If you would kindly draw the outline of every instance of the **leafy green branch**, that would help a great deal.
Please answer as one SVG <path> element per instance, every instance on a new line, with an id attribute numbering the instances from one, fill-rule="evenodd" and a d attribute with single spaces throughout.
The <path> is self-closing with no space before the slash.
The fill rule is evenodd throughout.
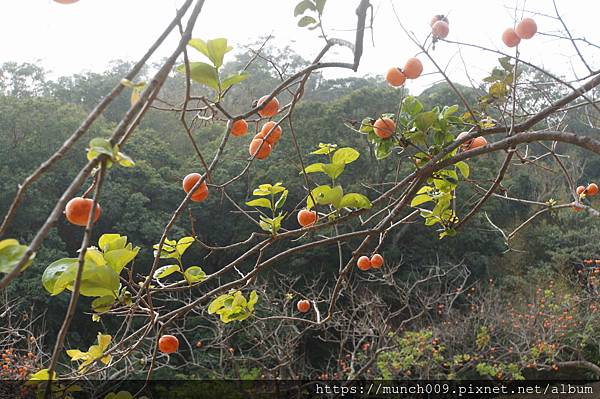
<path id="1" fill-rule="evenodd" d="M 15 239 L 5 239 L 0 241 L 0 273 L 10 273 L 18 264 L 21 259 L 24 255 L 27 249 L 27 245 L 22 245 Z M 26 264 L 19 270 L 22 271 L 29 267 L 35 257 L 34 253 Z"/>
<path id="2" fill-rule="evenodd" d="M 251 316 L 254 312 L 254 308 L 259 298 L 255 290 L 253 290 L 250 294 L 247 300 L 240 291 L 231 291 L 218 297 L 211 302 L 208 308 L 208 314 L 219 314 L 221 321 L 225 324 L 235 320 L 240 321 L 244 320 Z"/>
<path id="3" fill-rule="evenodd" d="M 186 236 L 177 241 L 168 239 L 166 239 L 163 245 L 159 256 L 162 259 L 174 259 L 178 263 L 165 265 L 158 268 L 153 275 L 153 278 L 160 283 L 160 280 L 165 278 L 175 273 L 181 274 L 186 281 L 190 284 L 201 282 L 206 279 L 206 274 L 200 266 L 190 266 L 185 269 L 182 260 L 182 256 L 195 240 L 194 237 Z M 160 244 L 155 244 L 153 247 L 155 256 L 157 255 L 156 251 L 158 250 Z"/>
<path id="4" fill-rule="evenodd" d="M 356 161 L 360 155 L 358 151 L 350 147 L 337 148 L 337 145 L 320 143 L 319 148 L 310 153 L 314 155 L 325 155 L 329 158 L 329 163 L 314 163 L 307 166 L 301 173 L 323 173 L 329 177 L 331 181 L 331 185 L 321 185 L 311 190 L 311 195 L 308 196 L 306 205 L 307 209 L 313 208 L 315 204 L 322 205 L 329 205 L 334 209 L 336 214 L 341 210 L 345 208 L 368 209 L 372 207 L 370 200 L 362 194 L 356 193 L 349 193 L 345 194 L 342 186 L 336 183 L 338 177 L 344 172 L 346 165 Z"/>
<path id="5" fill-rule="evenodd" d="M 455 128 L 464 126 L 463 118 L 455 115 L 459 108 L 457 105 L 439 107 L 435 107 L 429 111 L 424 111 L 424 105 L 416 98 L 408 95 L 402 102 L 398 115 L 389 113 L 380 115 L 381 117 L 395 120 L 400 135 L 399 139 L 394 135 L 386 139 L 376 136 L 374 127 L 375 119 L 368 117 L 362 120 L 359 132 L 367 135 L 369 141 L 374 147 L 375 156 L 379 160 L 387 158 L 394 148 L 411 146 L 419 150 L 414 156 L 415 161 L 429 159 L 440 152 L 456 138 L 450 131 Z"/>
<path id="6" fill-rule="evenodd" d="M 103 234 L 98 241 L 98 247 L 89 247 L 85 253 L 80 291 L 80 296 L 97 297 L 91 304 L 95 312 L 101 313 L 109 310 L 116 300 L 122 303 L 128 303 L 132 296 L 121 287 L 119 276 L 124 267 L 135 259 L 140 249 L 127 242 L 127 237 L 116 234 Z M 57 295 L 66 290 L 72 291 L 78 268 L 78 258 L 62 258 L 47 266 L 42 275 L 42 283 L 45 289 L 52 295 Z M 94 321 L 98 316 L 94 315 Z"/>
<path id="7" fill-rule="evenodd" d="M 297 23 L 299 27 L 308 27 L 308 29 L 313 30 L 321 26 L 321 19 L 324 9 L 327 0 L 301 0 L 296 6 L 294 10 L 294 17 L 302 16 Z M 305 15 L 310 11 L 316 14 L 316 18 L 310 15 Z"/>
<path id="8" fill-rule="evenodd" d="M 288 190 L 279 182 L 274 185 L 268 184 L 261 184 L 258 188 L 253 191 L 253 195 L 260 197 L 246 202 L 246 205 L 261 208 L 265 208 L 271 210 L 271 217 L 267 217 L 261 212 L 259 225 L 262 229 L 270 233 L 275 236 L 281 227 L 281 223 L 287 214 L 279 211 L 284 205 L 288 195 Z"/>
<path id="9" fill-rule="evenodd" d="M 119 146 L 117 145 L 112 146 L 109 140 L 102 138 L 94 138 L 89 143 L 87 151 L 87 159 L 92 160 L 103 154 L 108 156 L 107 167 L 111 167 L 113 162 L 114 162 L 124 167 L 131 167 L 135 165 L 134 161 L 128 156 L 119 150 Z"/>
<path id="10" fill-rule="evenodd" d="M 223 65 L 224 55 L 233 49 L 227 42 L 227 38 L 218 38 L 206 41 L 197 38 L 189 40 L 188 45 L 197 50 L 210 60 L 210 64 L 203 62 L 189 62 L 189 73 L 191 79 L 214 90 L 217 94 L 217 98 L 220 99 L 222 95 L 227 89 L 233 85 L 242 82 L 250 75 L 246 72 L 235 73 L 224 78 L 220 75 L 220 70 Z M 176 72 L 186 74 L 186 65 L 182 64 L 176 67 Z"/>

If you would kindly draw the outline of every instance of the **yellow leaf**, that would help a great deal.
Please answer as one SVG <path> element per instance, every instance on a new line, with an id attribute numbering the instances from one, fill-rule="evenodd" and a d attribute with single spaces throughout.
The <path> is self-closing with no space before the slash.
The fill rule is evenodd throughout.
<path id="1" fill-rule="evenodd" d="M 67 355 L 71 358 L 71 361 L 74 361 L 79 360 L 85 358 L 88 354 L 79 350 L 75 349 L 71 349 L 73 350 L 68 350 L 66 351 Z"/>
<path id="2" fill-rule="evenodd" d="M 103 255 L 98 249 L 94 247 L 91 247 L 86 250 L 85 259 L 86 263 L 89 265 L 90 263 L 94 265 L 95 266 L 101 266 L 106 265 L 106 260 L 105 260 Z"/>
<path id="3" fill-rule="evenodd" d="M 0 250 L 2 250 L 2 249 L 10 246 L 19 245 L 19 242 L 15 239 L 6 239 L 4 240 L 0 240 Z"/>
<path id="4" fill-rule="evenodd" d="M 30 381 L 46 381 L 50 379 L 50 375 L 49 374 L 48 369 L 43 369 L 35 373 L 30 377 Z M 57 373 L 53 371 L 52 376 L 52 380 L 57 380 Z"/>
<path id="5" fill-rule="evenodd" d="M 98 336 L 98 340 L 100 347 L 101 351 L 103 352 L 107 349 L 110 344 L 112 338 L 111 335 L 104 335 L 99 333 Z"/>
<path id="6" fill-rule="evenodd" d="M 132 106 L 134 105 L 140 100 L 141 96 L 141 91 L 138 89 L 133 89 L 131 95 L 130 101 Z"/>

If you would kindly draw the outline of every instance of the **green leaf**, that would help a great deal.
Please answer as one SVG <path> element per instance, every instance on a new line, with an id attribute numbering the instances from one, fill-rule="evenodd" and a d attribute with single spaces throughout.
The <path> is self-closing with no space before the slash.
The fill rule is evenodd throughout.
<path id="1" fill-rule="evenodd" d="M 317 22 L 314 17 L 308 16 L 303 16 L 298 22 L 298 26 L 301 27 L 305 27 L 308 25 L 317 23 Z"/>
<path id="2" fill-rule="evenodd" d="M 421 131 L 425 132 L 433 125 L 437 118 L 437 113 L 433 111 L 425 112 L 416 115 L 415 120 L 415 126 Z"/>
<path id="3" fill-rule="evenodd" d="M 217 70 L 223 65 L 223 61 L 224 55 L 228 52 L 232 50 L 232 47 L 228 46 L 226 38 L 217 38 L 209 40 L 206 44 L 209 54 L 209 58 L 213 63 L 213 64 Z"/>
<path id="4" fill-rule="evenodd" d="M 253 190 L 253 195 L 258 196 L 263 196 L 270 195 L 271 193 L 271 189 L 272 185 L 268 184 L 260 184 L 258 189 Z"/>
<path id="5" fill-rule="evenodd" d="M 466 162 L 462 161 L 460 161 L 455 164 L 455 165 L 459 170 L 465 179 L 469 177 L 470 170 L 469 166 Z"/>
<path id="6" fill-rule="evenodd" d="M 422 186 L 417 192 L 417 194 L 421 194 L 430 192 L 430 191 L 434 190 L 434 188 L 429 186 Z"/>
<path id="7" fill-rule="evenodd" d="M 412 207 L 416 207 L 424 203 L 428 202 L 433 201 L 433 198 L 426 194 L 419 194 L 421 195 L 416 195 L 412 200 L 410 206 Z"/>
<path id="8" fill-rule="evenodd" d="M 96 297 L 107 296 L 111 295 L 116 298 L 120 285 L 119 276 L 109 265 L 95 266 L 90 265 L 86 262 L 84 265 L 80 290 L 80 294 L 84 296 Z M 66 287 L 71 290 L 73 287 Z"/>
<path id="9" fill-rule="evenodd" d="M 110 310 L 116 299 L 112 296 L 104 296 L 95 299 L 92 301 L 91 306 L 94 312 L 101 313 L 108 312 L 106 311 Z"/>
<path id="10" fill-rule="evenodd" d="M 15 239 L 6 239 L 0 241 L 0 273 L 10 273 L 18 264 L 25 254 L 27 247 L 26 245 L 22 245 Z M 25 263 L 21 269 L 21 271 L 25 270 L 31 263 L 34 257 L 32 255 L 29 260 Z"/>
<path id="11" fill-rule="evenodd" d="M 401 108 L 401 112 L 404 112 L 410 114 L 411 116 L 415 116 L 420 113 L 423 109 L 423 104 L 413 96 L 408 96 L 403 100 Z"/>
<path id="12" fill-rule="evenodd" d="M 333 163 L 329 164 L 323 164 L 323 172 L 329 176 L 330 178 L 335 179 L 341 175 L 345 168 L 345 164 L 343 163 Z"/>
<path id="13" fill-rule="evenodd" d="M 278 200 L 275 204 L 275 210 L 282 208 L 287 198 L 288 194 L 288 190 L 285 190 L 282 194 Z"/>
<path id="14" fill-rule="evenodd" d="M 208 308 L 208 312 L 209 314 L 213 314 L 225 306 L 225 302 L 232 299 L 232 295 L 228 294 L 223 294 L 215 299 L 209 304 Z"/>
<path id="15" fill-rule="evenodd" d="M 232 307 L 238 306 L 241 307 L 246 307 L 247 303 L 247 301 L 240 291 L 238 291 L 234 294 L 233 299 Z"/>
<path id="16" fill-rule="evenodd" d="M 7 247 L 19 245 L 19 244 L 18 240 L 14 239 L 5 239 L 0 241 L 0 251 Z"/>
<path id="17" fill-rule="evenodd" d="M 195 38 L 197 39 L 191 39 L 187 44 L 199 51 L 203 54 L 209 59 L 210 59 L 216 69 L 221 67 L 223 63 L 223 56 L 233 48 L 227 45 L 227 39 L 223 38 L 212 39 L 207 42 L 201 39 Z"/>
<path id="18" fill-rule="evenodd" d="M 249 317 L 253 314 L 254 306 L 258 300 L 258 296 L 255 292 L 250 294 L 249 300 L 247 300 L 240 291 L 225 294 L 218 297 L 212 301 L 208 308 L 208 313 L 213 314 L 215 313 L 219 315 L 222 322 L 227 323 L 237 320 L 239 321 L 247 319 Z"/>
<path id="19" fill-rule="evenodd" d="M 191 62 L 190 65 L 190 78 L 197 82 L 205 85 L 217 91 L 219 90 L 218 76 L 216 71 L 214 67 L 208 64 L 201 62 Z M 185 73 L 185 65 L 181 65 L 176 68 L 176 70 L 181 73 Z"/>
<path id="20" fill-rule="evenodd" d="M 332 158 L 332 163 L 337 164 L 348 164 L 358 159 L 360 155 L 358 151 L 352 148 L 348 147 L 338 149 L 333 155 Z"/>
<path id="21" fill-rule="evenodd" d="M 100 138 L 93 138 L 89 143 L 89 149 L 101 154 L 105 154 L 111 157 L 114 155 L 114 150 L 110 143 L 108 139 Z"/>
<path id="22" fill-rule="evenodd" d="M 316 150 L 311 152 L 310 154 L 323 155 L 327 155 L 333 152 L 337 148 L 337 144 L 331 144 L 319 143 L 319 149 Z"/>
<path id="23" fill-rule="evenodd" d="M 179 259 L 180 255 L 176 250 L 177 241 L 166 239 L 161 249 L 160 258 L 164 259 L 173 258 Z M 154 256 L 156 256 L 156 253 L 159 247 L 159 244 L 154 244 L 153 246 L 154 252 Z"/>
<path id="24" fill-rule="evenodd" d="M 506 56 L 498 59 L 501 65 L 506 71 L 510 72 L 512 71 L 514 66 L 510 63 L 511 59 L 510 57 Z"/>
<path id="25" fill-rule="evenodd" d="M 272 209 L 272 205 L 270 200 L 266 198 L 259 198 L 246 202 L 246 205 L 256 207 L 263 207 L 268 209 Z"/>
<path id="26" fill-rule="evenodd" d="M 259 225 L 261 228 L 261 229 L 270 233 L 272 232 L 272 222 L 267 222 L 263 220 L 261 220 L 260 222 L 259 220 Z"/>
<path id="27" fill-rule="evenodd" d="M 255 290 L 253 290 L 250 294 L 247 306 L 250 311 L 253 312 L 255 304 L 257 303 L 259 298 Z"/>
<path id="28" fill-rule="evenodd" d="M 72 279 L 61 279 L 61 276 L 70 269 L 77 268 L 78 262 L 78 258 L 63 258 L 51 263 L 44 271 L 42 278 L 42 283 L 45 289 L 52 295 L 56 295 L 62 292 L 67 286 Z"/>
<path id="29" fill-rule="evenodd" d="M 206 43 L 204 40 L 195 38 L 197 39 L 191 39 L 188 43 L 188 45 L 194 48 L 203 54 L 208 58 L 210 59 L 210 54 Z"/>
<path id="30" fill-rule="evenodd" d="M 190 266 L 185 270 L 184 275 L 185 278 L 190 284 L 203 281 L 206 279 L 206 273 L 198 266 Z"/>
<path id="31" fill-rule="evenodd" d="M 349 193 L 345 195 L 341 200 L 338 208 L 348 208 L 367 209 L 371 209 L 372 205 L 369 199 L 365 196 L 361 194 L 357 193 Z"/>
<path id="32" fill-rule="evenodd" d="M 309 173 L 324 172 L 324 163 L 314 163 L 310 165 L 309 165 L 304 169 L 304 173 Z M 299 173 L 302 174 L 302 172 Z"/>
<path id="33" fill-rule="evenodd" d="M 375 142 L 375 155 L 377 160 L 381 160 L 387 158 L 391 153 L 394 146 L 394 142 L 391 140 L 387 139 L 383 140 L 380 139 Z"/>
<path id="34" fill-rule="evenodd" d="M 232 75 L 222 80 L 221 84 L 221 88 L 223 91 L 227 89 L 231 86 L 235 84 L 239 83 L 243 81 L 249 77 L 249 73 L 245 72 L 240 72 L 242 73 Z"/>
<path id="35" fill-rule="evenodd" d="M 343 196 L 343 190 L 341 186 L 337 186 L 332 188 L 328 185 L 323 185 L 318 187 L 317 187 L 311 191 L 312 196 L 315 200 L 317 204 L 322 205 L 326 205 L 333 204 L 334 206 L 339 203 Z M 307 209 L 311 209 L 314 205 L 311 196 L 307 196 Z"/>
<path id="36" fill-rule="evenodd" d="M 444 118 L 447 118 L 457 112 L 459 109 L 458 104 L 457 106 L 456 104 L 449 107 L 448 106 L 444 107 L 442 114 Z"/>
<path id="37" fill-rule="evenodd" d="M 373 123 L 374 125 L 375 120 L 372 118 L 366 117 L 368 118 L 364 118 L 361 122 L 361 125 L 359 129 L 360 132 L 366 134 L 374 132 Z"/>
<path id="38" fill-rule="evenodd" d="M 193 237 L 187 236 L 189 237 L 184 237 L 180 239 L 177 243 L 176 248 L 177 252 L 182 256 L 189 247 L 193 244 L 195 240 L 194 237 Z"/>
<path id="39" fill-rule="evenodd" d="M 276 233 L 281 227 L 281 223 L 284 217 L 284 215 L 279 215 L 273 219 L 271 225 L 272 223 L 272 233 Z"/>
<path id="40" fill-rule="evenodd" d="M 163 278 L 164 278 L 176 272 L 182 271 L 179 265 L 175 264 L 170 264 L 172 265 L 166 265 L 161 267 L 156 270 L 153 276 L 153 278 L 157 280 Z"/>
<path id="41" fill-rule="evenodd" d="M 326 3 L 327 0 L 315 0 L 315 5 L 316 3 L 317 10 L 320 16 L 323 13 L 324 7 Z"/>
<path id="42" fill-rule="evenodd" d="M 129 248 L 123 248 L 109 251 L 104 253 L 104 258 L 117 274 L 120 274 L 124 267 L 134 259 L 137 255 L 140 249 L 141 248 L 137 247 L 133 249 Z"/>
<path id="43" fill-rule="evenodd" d="M 303 0 L 297 4 L 294 10 L 294 16 L 296 17 L 300 15 L 305 13 L 308 9 L 315 11 L 317 11 L 317 9 L 315 5 L 311 1 L 307 0 Z"/>
<path id="44" fill-rule="evenodd" d="M 104 257 L 103 253 L 98 250 L 98 249 L 94 247 L 91 247 L 86 250 L 84 258 L 85 262 L 93 266 L 99 266 L 106 265 L 107 263 L 106 259 Z"/>
<path id="45" fill-rule="evenodd" d="M 270 187 L 269 190 L 271 194 L 277 194 L 281 192 L 285 191 L 285 187 L 283 187 L 281 181 Z"/>
<path id="46" fill-rule="evenodd" d="M 104 252 L 111 250 L 124 248 L 127 242 L 127 237 L 116 234 L 103 234 L 98 241 L 98 245 L 100 249 Z"/>

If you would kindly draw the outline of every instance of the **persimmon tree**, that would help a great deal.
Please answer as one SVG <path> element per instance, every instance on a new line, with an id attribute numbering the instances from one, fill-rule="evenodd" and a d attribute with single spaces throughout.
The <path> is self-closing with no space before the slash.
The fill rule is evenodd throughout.
<path id="1" fill-rule="evenodd" d="M 465 287 L 464 271 L 456 265 L 408 285 L 389 284 L 407 297 L 404 309 L 389 309 L 375 299 L 376 310 L 361 305 L 353 275 L 362 284 L 387 284 L 401 265 L 399 260 L 386 258 L 386 247 L 391 231 L 410 228 L 418 220 L 438 232 L 440 240 L 457 235 L 489 199 L 522 202 L 539 208 L 509 233 L 489 222 L 511 249 L 511 240 L 542 214 L 583 210 L 592 218 L 600 215 L 589 201 L 598 190 L 588 182 L 576 182 L 564 164 L 562 150 L 568 144 L 600 155 L 600 141 L 591 136 L 572 133 L 563 121 L 566 113 L 578 108 L 598 117 L 599 108 L 591 93 L 600 85 L 600 70 L 592 68 L 579 46 L 596 46 L 586 40 L 573 37 L 559 14 L 543 17 L 562 25 L 562 34 L 553 36 L 572 45 L 588 74 L 565 80 L 530 62 L 520 52 L 538 37 L 529 21 L 514 30 L 522 41 L 504 39 L 502 50 L 452 40 L 452 25 L 446 16 L 436 15 L 432 21 L 432 34 L 421 38 L 408 30 L 399 16 L 397 22 L 414 44 L 414 50 L 399 49 L 401 68 L 383 69 L 391 85 L 399 87 L 425 73 L 440 74 L 461 102 L 428 108 L 414 96 L 404 95 L 396 109 L 346 120 L 347 133 L 361 136 L 378 163 L 398 164 L 395 175 L 383 176 L 383 183 L 358 186 L 344 179 L 344 171 L 365 153 L 345 145 L 343 136 L 334 143 L 314 143 L 311 154 L 301 152 L 295 121 L 296 106 L 302 100 L 310 75 L 327 67 L 357 71 L 362 56 L 364 39 L 373 11 L 369 0 L 357 0 L 355 38 L 352 43 L 330 36 L 325 27 L 326 0 L 302 0 L 293 11 L 300 27 L 320 31 L 322 47 L 309 65 L 289 75 L 281 74 L 281 84 L 261 96 L 242 114 L 232 114 L 225 104 L 229 94 L 250 76 L 245 69 L 232 74 L 224 73 L 224 60 L 232 49 L 225 38 L 192 38 L 192 30 L 205 5 L 203 0 L 186 0 L 159 38 L 55 153 L 30 174 L 19 187 L 0 227 L 0 288 L 4 289 L 25 272 L 49 233 L 67 208 L 67 218 L 84 227 L 79 253 L 47 265 L 39 284 L 51 295 L 71 295 L 49 362 L 31 378 L 38 381 L 80 376 L 92 378 L 110 370 L 127 370 L 142 352 L 148 354 L 148 361 L 136 363 L 148 377 L 184 348 L 193 349 L 194 343 L 185 341 L 185 317 L 191 314 L 201 315 L 222 328 L 223 324 L 270 325 L 305 331 L 332 328 L 341 331 L 360 320 L 360 338 L 345 331 L 353 346 L 340 349 L 340 361 L 347 362 L 342 375 L 351 379 L 365 374 L 378 360 L 384 369 L 411 369 L 396 358 L 422 340 L 432 339 L 427 333 L 399 336 L 390 329 L 390 319 L 400 320 L 400 325 L 426 315 L 436 303 L 432 297 L 444 296 L 444 306 L 452 306 Z M 104 179 L 116 168 L 136 168 L 135 160 L 127 155 L 127 143 L 151 106 L 164 112 L 175 113 L 197 159 L 195 168 L 182 182 L 181 201 L 162 231 L 157 231 L 152 264 L 134 268 L 133 263 L 141 249 L 121 232 L 97 232 L 94 224 L 101 216 Z M 85 164 L 63 193 L 31 241 L 24 243 L 6 235 L 28 188 L 72 149 L 119 94 L 130 90 L 131 106 L 109 137 L 90 137 Z M 264 274 L 277 273 L 278 266 L 319 247 L 337 247 L 335 281 L 289 298 L 274 298 L 259 280 Z M 244 222 L 256 226 L 256 231 L 242 241 L 210 246 L 195 234 L 176 236 L 173 228 L 195 201 L 194 207 L 213 195 L 233 207 L 231 226 Z M 441 46 L 478 49 L 482 56 L 498 57 L 498 64 L 477 88 L 482 96 L 471 104 L 446 73 L 434 50 Z M 283 145 L 279 138 L 287 136 L 305 186 L 293 188 L 276 176 L 256 187 L 248 200 L 230 195 L 229 187 L 252 172 L 252 165 L 269 162 L 269 155 Z M 565 198 L 539 200 L 513 197 L 501 185 L 516 159 L 529 168 L 557 167 L 563 177 Z M 79 348 L 63 348 L 81 296 L 93 298 L 90 311 L 94 320 L 119 319 L 122 327 L 114 331 L 101 331 L 86 352 Z M 177 29 L 180 35 L 176 47 L 150 80 L 136 81 L 138 74 L 167 37 Z M 470 159 L 502 154 L 495 179 L 485 188 L 476 181 Z M 249 156 L 236 174 L 222 179 L 220 173 L 227 147 L 248 145 Z M 207 274 L 199 261 L 187 264 L 183 256 L 192 244 L 224 260 L 219 270 Z M 200 124 L 214 124 L 223 128 L 220 146 L 210 155 L 194 133 Z M 562 95 L 533 103 L 526 100 L 537 83 L 531 76 L 552 82 Z M 161 89 L 168 78 L 185 80 L 185 95 L 175 104 L 161 98 Z M 410 299 L 416 286 L 443 277 L 452 282 L 415 302 Z M 349 61 L 327 61 L 328 54 L 334 46 L 346 49 Z M 461 187 L 472 185 L 480 192 L 479 198 L 461 198 Z M 365 311 L 349 315 L 339 310 L 341 306 L 354 306 Z M 292 191 L 304 197 L 301 203 L 286 201 Z M 207 95 L 192 95 L 195 85 L 203 86 Z M 254 128 L 258 133 L 248 142 L 245 135 Z M 67 354 L 71 366 L 58 367 Z M 377 349 L 363 349 L 379 339 Z M 201 227 L 191 218 L 194 232 Z M 257 315 L 260 308 L 269 314 Z"/>

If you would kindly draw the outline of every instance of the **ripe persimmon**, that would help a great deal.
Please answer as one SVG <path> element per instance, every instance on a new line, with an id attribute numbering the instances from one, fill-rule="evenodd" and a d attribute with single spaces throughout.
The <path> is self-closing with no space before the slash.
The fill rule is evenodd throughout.
<path id="1" fill-rule="evenodd" d="M 522 39 L 530 39 L 536 34 L 537 30 L 537 25 L 535 21 L 531 18 L 525 18 L 520 21 L 517 25 L 515 29 L 516 34 Z"/>
<path id="2" fill-rule="evenodd" d="M 93 204 L 93 200 L 85 198 L 79 197 L 75 197 L 69 201 L 66 205 L 65 210 L 65 215 L 67 220 L 71 223 L 78 226 L 86 226 L 88 221 L 90 212 Z M 96 205 L 93 222 L 97 222 L 101 214 L 101 208 L 99 204 Z"/>
<path id="3" fill-rule="evenodd" d="M 311 306 L 310 301 L 306 300 L 301 300 L 297 302 L 297 308 L 299 312 L 303 313 L 307 313 L 310 309 Z"/>
<path id="4" fill-rule="evenodd" d="M 267 121 L 263 126 L 257 136 L 266 140 L 269 144 L 273 145 L 278 142 L 282 134 L 282 130 L 280 126 L 275 127 L 277 122 L 271 121 Z"/>
<path id="5" fill-rule="evenodd" d="M 269 143 L 257 135 L 251 142 L 249 146 L 249 151 L 250 155 L 258 159 L 262 160 L 266 158 L 270 153 L 273 147 Z"/>
<path id="6" fill-rule="evenodd" d="M 389 69 L 386 75 L 386 80 L 391 86 L 396 87 L 402 86 L 405 82 L 407 78 L 400 68 L 394 67 Z"/>
<path id="7" fill-rule="evenodd" d="M 188 194 L 194 186 L 203 176 L 198 173 L 191 173 L 184 177 L 182 184 L 183 190 Z M 207 181 L 203 181 L 197 189 L 193 193 L 190 199 L 195 202 L 201 202 L 205 200 L 208 196 L 208 188 L 206 182 Z"/>
<path id="8" fill-rule="evenodd" d="M 271 117 L 277 114 L 279 110 L 279 101 L 275 97 L 269 101 L 262 109 L 257 112 L 262 117 Z M 258 106 L 262 105 L 269 97 L 267 94 L 258 100 L 257 105 Z"/>
<path id="9" fill-rule="evenodd" d="M 360 270 L 365 271 L 369 270 L 371 267 L 372 266 L 369 257 L 365 256 L 362 256 L 358 258 L 357 262 L 357 266 Z"/>
<path id="10" fill-rule="evenodd" d="M 449 24 L 442 20 L 438 20 L 440 21 L 435 22 L 432 27 L 432 36 L 437 39 L 442 39 L 447 37 L 449 33 Z"/>
<path id="11" fill-rule="evenodd" d="M 599 189 L 597 184 L 595 183 L 590 183 L 585 190 L 588 197 L 589 196 L 594 196 L 598 193 Z"/>
<path id="12" fill-rule="evenodd" d="M 389 118 L 378 118 L 373 125 L 374 131 L 377 136 L 381 138 L 389 138 L 395 132 L 396 126 L 395 122 Z"/>
<path id="13" fill-rule="evenodd" d="M 434 15 L 431 20 L 430 22 L 430 26 L 433 27 L 433 26 L 436 22 L 441 21 L 448 23 L 450 23 L 449 22 L 448 18 L 444 15 L 438 14 L 440 15 Z"/>
<path id="14" fill-rule="evenodd" d="M 384 263 L 384 258 L 379 254 L 373 254 L 370 260 L 371 266 L 372 267 L 376 269 L 378 269 L 382 267 Z"/>
<path id="15" fill-rule="evenodd" d="M 488 144 L 487 140 L 484 137 L 480 136 L 481 137 L 477 137 L 472 140 L 468 148 L 470 150 L 484 146 Z"/>
<path id="16" fill-rule="evenodd" d="M 231 128 L 231 134 L 238 137 L 246 134 L 248 130 L 248 123 L 243 119 L 239 119 L 232 123 Z"/>
<path id="17" fill-rule="evenodd" d="M 298 222 L 302 227 L 306 227 L 314 225 L 318 219 L 318 215 L 316 211 L 311 211 L 307 209 L 303 209 L 298 212 L 297 217 Z"/>
<path id="18" fill-rule="evenodd" d="M 418 78 L 421 74 L 423 70 L 423 66 L 421 62 L 418 58 L 413 57 L 408 59 L 404 67 L 403 72 L 409 80 L 410 79 L 414 79 Z"/>
<path id="19" fill-rule="evenodd" d="M 171 335 L 163 335 L 159 340 L 159 350 L 163 353 L 169 354 L 177 351 L 179 347 L 179 342 L 177 338 L 175 336 Z"/>
<path id="20" fill-rule="evenodd" d="M 586 189 L 585 186 L 578 186 L 576 189 L 576 190 L 577 195 L 581 195 L 580 196 L 585 193 Z"/>
<path id="21" fill-rule="evenodd" d="M 508 28 L 503 32 L 502 36 L 502 40 L 506 46 L 511 48 L 516 46 L 520 43 L 521 39 L 517 34 L 513 28 Z"/>

